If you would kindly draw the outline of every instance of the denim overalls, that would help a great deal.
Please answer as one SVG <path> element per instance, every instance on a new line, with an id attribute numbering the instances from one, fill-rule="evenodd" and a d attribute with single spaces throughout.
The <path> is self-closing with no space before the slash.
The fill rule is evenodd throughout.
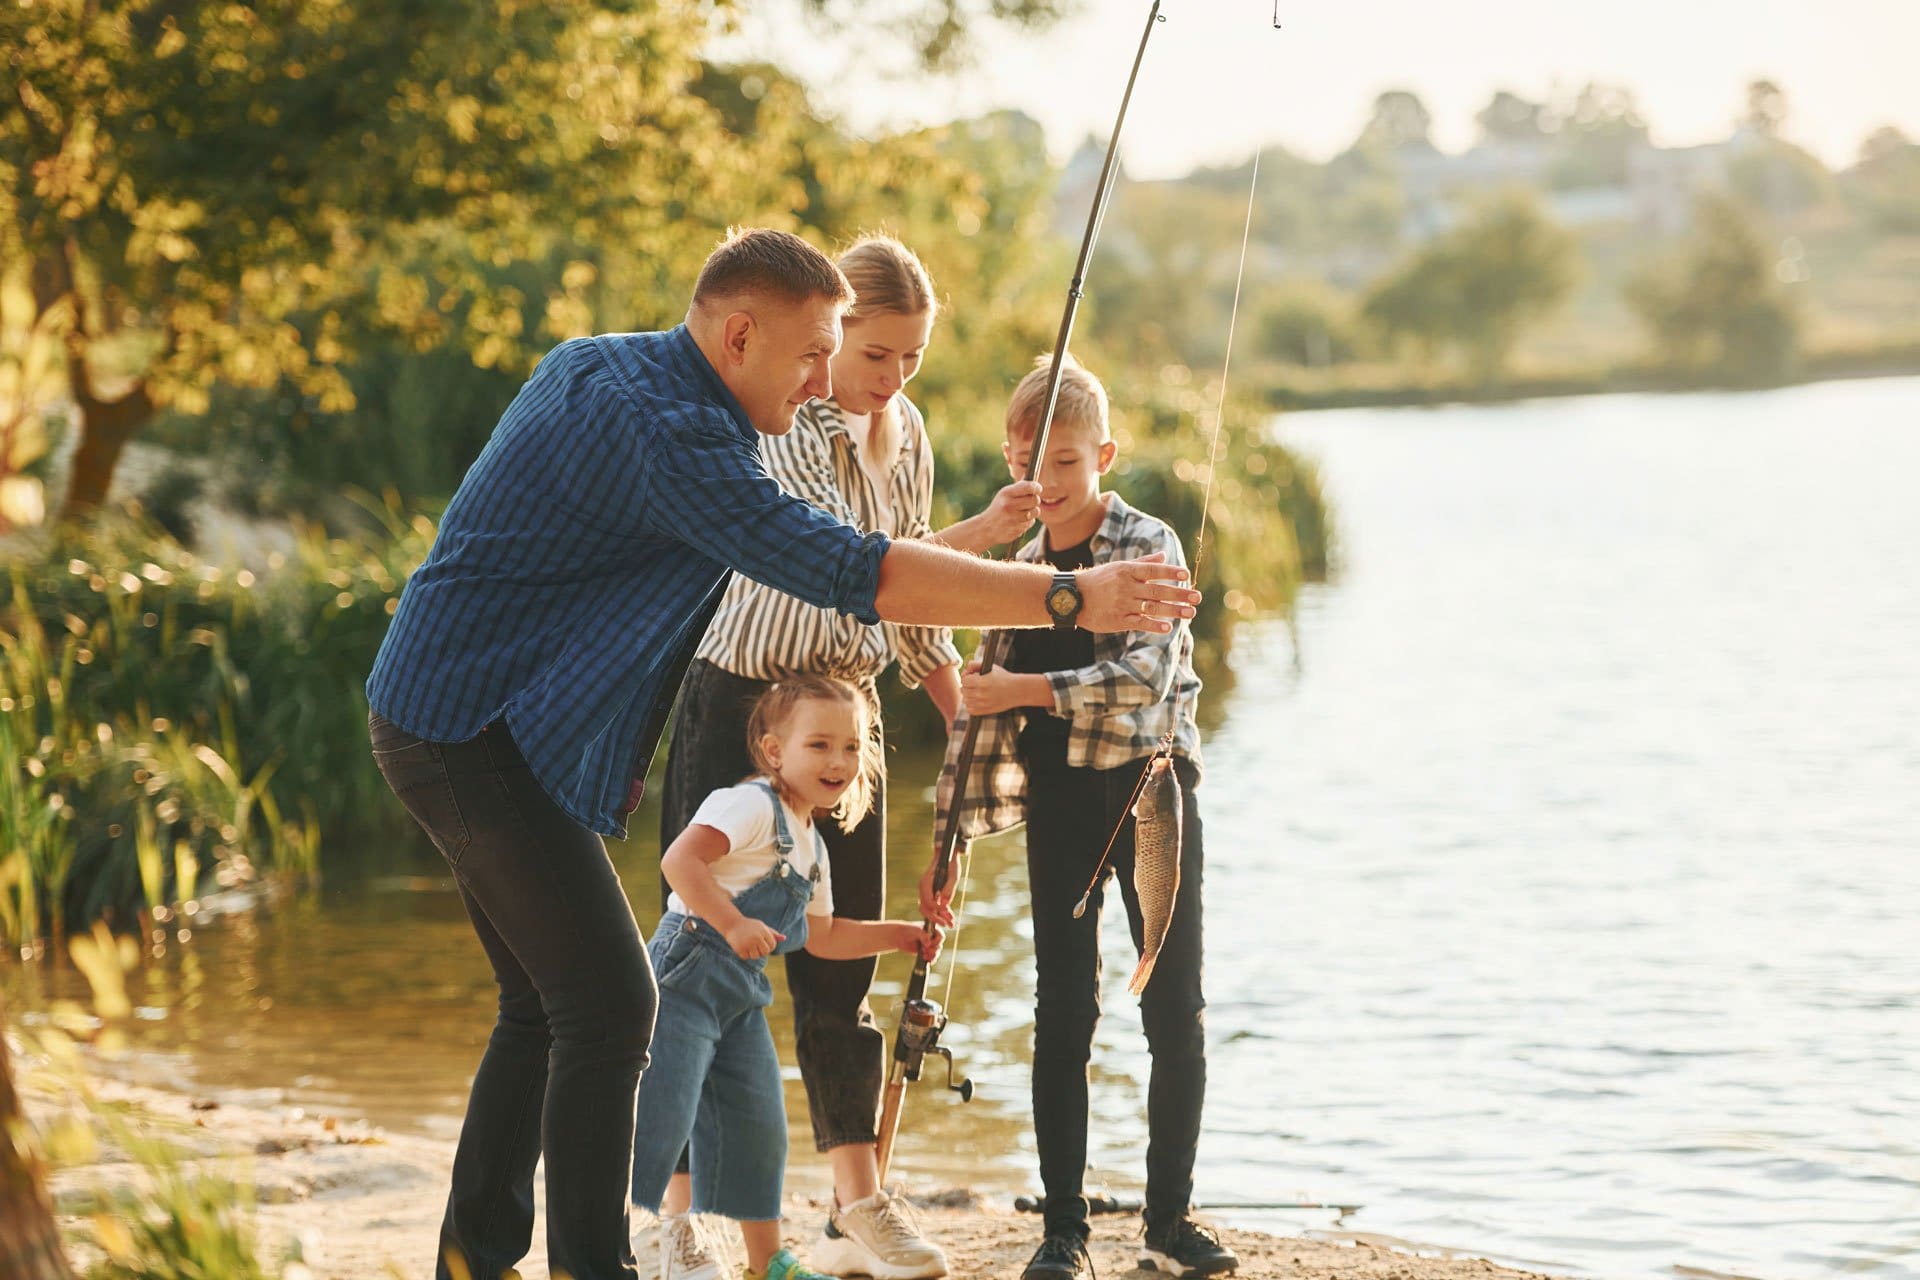
<path id="1" fill-rule="evenodd" d="M 632 1193 L 634 1205 L 657 1211 L 678 1159 L 691 1137 L 692 1209 L 749 1222 L 780 1218 L 787 1136 L 782 1077 L 769 1026 L 762 1011 L 773 1002 L 765 959 L 742 960 L 717 930 L 703 920 L 671 911 L 662 918 L 648 948 L 661 992 L 650 1063 L 642 1078 L 638 1096 Z M 791 860 L 794 843 L 783 806 L 771 784 L 757 780 L 773 807 L 778 858 L 767 874 L 732 898 L 737 909 L 785 936 L 775 953 L 799 950 L 807 938 L 806 911 L 827 855 L 815 829 L 816 855 L 810 876 L 801 874 Z"/>

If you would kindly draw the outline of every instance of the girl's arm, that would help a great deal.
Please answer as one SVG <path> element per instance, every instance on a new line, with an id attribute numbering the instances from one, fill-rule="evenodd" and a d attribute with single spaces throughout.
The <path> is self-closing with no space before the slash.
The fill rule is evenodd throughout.
<path id="1" fill-rule="evenodd" d="M 689 826 L 674 840 L 662 858 L 662 870 L 670 886 L 692 913 L 722 934 L 738 955 L 748 960 L 768 956 L 784 937 L 765 923 L 742 914 L 714 878 L 710 864 L 725 856 L 731 849 L 729 838 L 716 828 L 697 823 Z"/>
<path id="2" fill-rule="evenodd" d="M 937 927 L 932 929 L 904 921 L 863 921 L 838 917 L 810 917 L 806 951 L 817 958 L 833 960 L 852 960 L 898 951 L 913 955 L 923 954 L 930 961 L 938 955 L 942 942 L 942 933 Z"/>

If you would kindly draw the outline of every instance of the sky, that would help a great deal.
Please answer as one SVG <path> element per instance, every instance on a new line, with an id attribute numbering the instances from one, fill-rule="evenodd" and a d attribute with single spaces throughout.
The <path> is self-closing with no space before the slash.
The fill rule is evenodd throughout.
<path id="1" fill-rule="evenodd" d="M 1149 46 L 1126 129 L 1122 160 L 1135 177 L 1173 177 L 1199 164 L 1242 162 L 1257 145 L 1276 142 L 1318 160 L 1339 152 L 1356 135 L 1377 92 L 1412 88 L 1435 116 L 1435 141 L 1445 150 L 1462 150 L 1474 140 L 1473 117 L 1497 88 L 1538 99 L 1597 80 L 1631 87 L 1662 146 L 1724 138 L 1753 78 L 1768 77 L 1786 89 L 1790 112 L 1785 133 L 1835 167 L 1852 162 L 1866 133 L 1889 123 L 1920 140 L 1920 0 L 1617 0 L 1585 7 L 1562 0 L 1280 0 L 1281 31 L 1272 29 L 1273 0 L 1167 0 Z M 883 32 L 822 32 L 762 4 L 756 20 L 725 45 L 786 66 L 813 86 L 820 104 L 862 132 L 933 123 L 1008 105 L 1040 119 L 1056 153 L 1062 156 L 1090 132 L 1106 139 L 1151 0 L 1080 0 L 1076 15 L 1038 35 L 994 31 L 970 71 L 940 80 L 904 68 Z"/>

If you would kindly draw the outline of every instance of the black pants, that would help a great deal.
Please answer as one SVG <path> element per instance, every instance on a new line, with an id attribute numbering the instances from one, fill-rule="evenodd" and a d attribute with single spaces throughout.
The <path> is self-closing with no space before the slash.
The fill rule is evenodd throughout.
<path id="1" fill-rule="evenodd" d="M 468 742 L 444 744 L 421 740 L 377 716 L 369 717 L 374 757 L 389 785 L 446 858 L 500 988 L 498 1017 L 474 1081 L 455 1157 L 436 1276 L 448 1280 L 448 1255 L 459 1256 L 472 1280 L 500 1280 L 528 1253 L 534 1218 L 533 1175 L 544 1154 L 549 1267 L 576 1280 L 633 1280 L 638 1274 L 630 1246 L 627 1209 L 636 1096 L 656 1014 L 656 987 L 639 930 L 600 837 L 576 824 L 551 802 L 499 720 Z"/>
<path id="2" fill-rule="evenodd" d="M 787 980 L 793 1003 L 797 1058 L 806 1090 L 816 1149 L 875 1142 L 886 1042 L 867 1002 L 878 958 L 843 961 L 822 960 L 800 951 L 785 955 Z M 690 666 L 679 696 L 662 797 L 661 846 L 663 851 L 691 820 L 704 798 L 716 789 L 738 784 L 754 771 L 747 749 L 746 728 L 752 705 L 768 684 L 738 676 L 702 659 Z M 885 789 L 876 785 L 874 810 L 850 833 L 828 820 L 819 825 L 830 856 L 830 882 L 836 916 L 863 920 L 881 919 L 885 886 Z"/>
<path id="3" fill-rule="evenodd" d="M 1036 767 L 1031 776 L 1027 837 L 1037 975 L 1032 1097 L 1048 1232 L 1088 1233 L 1084 1184 L 1089 1110 L 1088 1064 L 1100 1007 L 1099 925 L 1107 880 L 1094 890 L 1083 918 L 1072 915 L 1145 762 L 1101 771 L 1055 764 Z M 1187 760 L 1175 759 L 1185 798 L 1181 882 L 1173 918 L 1152 978 L 1141 997 L 1142 1022 L 1151 1056 L 1145 1215 L 1150 1227 L 1173 1220 L 1189 1208 L 1206 1081 L 1202 972 L 1202 829 L 1195 797 L 1196 772 Z M 1142 917 L 1133 884 L 1133 824 L 1130 818 L 1115 843 L 1111 863 L 1137 949 L 1142 942 Z"/>

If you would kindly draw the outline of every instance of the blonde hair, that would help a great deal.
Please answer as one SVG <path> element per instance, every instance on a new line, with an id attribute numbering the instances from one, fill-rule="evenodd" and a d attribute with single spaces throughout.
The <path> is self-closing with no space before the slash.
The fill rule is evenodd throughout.
<path id="1" fill-rule="evenodd" d="M 1074 425 L 1093 432 L 1099 444 L 1110 440 L 1108 395 L 1101 381 L 1068 353 L 1062 365 L 1053 421 L 1055 426 Z M 1005 426 L 1007 438 L 1012 443 L 1029 442 L 1036 436 L 1045 404 L 1052 367 L 1052 355 L 1042 355 L 1036 359 L 1035 366 L 1017 385 L 1008 403 Z"/>
<path id="2" fill-rule="evenodd" d="M 861 747 L 858 767 L 839 803 L 829 813 L 844 830 L 851 830 L 872 811 L 882 764 L 880 742 L 866 695 L 844 680 L 813 674 L 800 674 L 782 678 L 761 694 L 750 713 L 747 730 L 749 756 L 757 772 L 767 777 L 784 796 L 787 791 L 762 740 L 768 735 L 778 736 L 801 703 L 818 700 L 838 703 L 853 708 Z"/>
<path id="3" fill-rule="evenodd" d="M 856 241 L 840 254 L 836 264 L 854 289 L 854 300 L 843 316 L 847 327 L 878 314 L 938 317 L 938 303 L 930 277 L 918 257 L 896 238 L 870 234 Z M 875 460 L 889 463 L 899 448 L 902 429 L 898 410 L 890 403 L 868 433 L 867 446 Z"/>

